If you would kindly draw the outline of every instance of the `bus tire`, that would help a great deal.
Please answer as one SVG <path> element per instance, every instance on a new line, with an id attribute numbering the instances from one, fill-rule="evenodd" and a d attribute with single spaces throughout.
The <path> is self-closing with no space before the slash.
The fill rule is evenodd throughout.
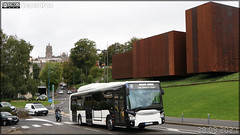
<path id="1" fill-rule="evenodd" d="M 144 126 L 138 126 L 139 129 L 144 129 L 146 127 Z"/>
<path id="2" fill-rule="evenodd" d="M 81 115 L 78 115 L 78 125 L 82 126 L 83 125 L 82 122 Z"/>
<path id="3" fill-rule="evenodd" d="M 111 131 L 112 131 L 116 128 L 115 127 L 112 121 L 112 117 L 110 116 L 107 117 L 107 123 L 106 121 L 107 128 Z"/>

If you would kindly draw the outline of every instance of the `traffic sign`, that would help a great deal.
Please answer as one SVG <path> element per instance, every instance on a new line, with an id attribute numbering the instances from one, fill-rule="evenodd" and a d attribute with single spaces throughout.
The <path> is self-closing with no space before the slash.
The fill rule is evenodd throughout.
<path id="1" fill-rule="evenodd" d="M 52 101 L 51 97 L 48 101 L 49 101 L 50 104 Z"/>

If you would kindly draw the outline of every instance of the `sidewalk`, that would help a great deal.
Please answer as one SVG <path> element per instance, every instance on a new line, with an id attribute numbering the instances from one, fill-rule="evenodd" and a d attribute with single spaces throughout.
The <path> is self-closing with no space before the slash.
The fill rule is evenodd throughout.
<path id="1" fill-rule="evenodd" d="M 171 124 L 188 125 L 196 126 L 213 127 L 231 127 L 235 129 L 238 129 L 239 131 L 239 121 L 222 120 L 216 120 L 210 119 L 209 121 L 209 125 L 208 123 L 208 119 L 204 119 L 188 118 L 183 118 L 183 122 L 182 123 L 182 118 L 180 117 L 181 118 L 173 117 L 165 117 L 166 124 Z"/>

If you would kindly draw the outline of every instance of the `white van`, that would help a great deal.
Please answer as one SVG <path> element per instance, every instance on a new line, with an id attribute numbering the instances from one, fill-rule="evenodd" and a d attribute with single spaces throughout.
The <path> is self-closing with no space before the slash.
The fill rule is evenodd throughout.
<path id="1" fill-rule="evenodd" d="M 28 111 L 30 115 L 38 115 L 42 114 L 47 115 L 48 113 L 48 109 L 45 107 L 40 103 L 27 103 L 25 106 L 25 110 L 27 110 Z"/>

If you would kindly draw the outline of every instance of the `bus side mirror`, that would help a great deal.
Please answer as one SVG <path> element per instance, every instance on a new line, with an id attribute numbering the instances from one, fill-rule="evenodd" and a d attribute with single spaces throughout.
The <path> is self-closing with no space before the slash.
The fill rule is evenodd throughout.
<path id="1" fill-rule="evenodd" d="M 159 89 L 161 90 L 161 94 L 164 95 L 164 90 L 163 89 Z"/>

